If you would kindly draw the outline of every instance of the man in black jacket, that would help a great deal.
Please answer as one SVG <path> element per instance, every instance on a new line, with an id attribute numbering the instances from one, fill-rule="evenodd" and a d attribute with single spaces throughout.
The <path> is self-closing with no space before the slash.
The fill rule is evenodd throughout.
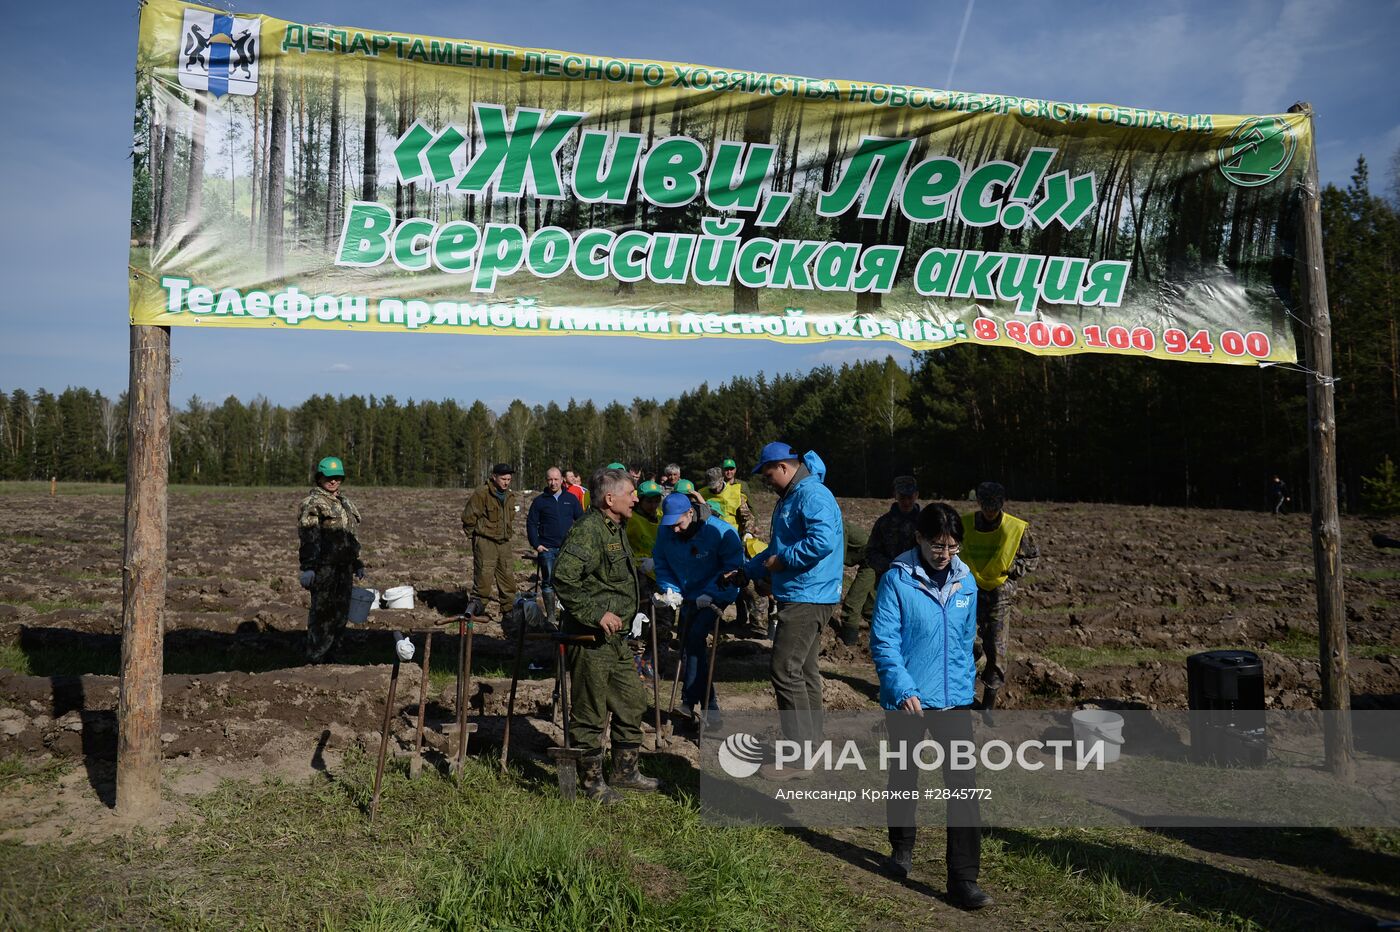
<path id="1" fill-rule="evenodd" d="M 577 497 L 564 490 L 563 472 L 556 466 L 547 470 L 546 489 L 531 502 L 526 521 L 527 540 L 536 557 L 541 589 L 546 596 L 546 604 L 552 607 L 554 565 L 565 536 L 575 521 L 582 517 L 582 508 Z"/>

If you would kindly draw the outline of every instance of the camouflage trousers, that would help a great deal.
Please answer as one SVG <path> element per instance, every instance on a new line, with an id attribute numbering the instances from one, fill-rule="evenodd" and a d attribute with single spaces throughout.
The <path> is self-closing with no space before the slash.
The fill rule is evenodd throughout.
<path id="1" fill-rule="evenodd" d="M 514 555 L 509 541 L 499 542 L 488 539 L 480 535 L 473 535 L 472 541 L 473 563 L 473 579 L 471 595 L 482 603 L 483 609 L 490 600 L 493 580 L 495 585 L 502 618 L 513 608 L 516 592 L 513 564 Z"/>
<path id="2" fill-rule="evenodd" d="M 311 606 L 308 618 L 306 646 L 306 655 L 310 664 L 328 662 L 347 623 L 353 576 L 353 565 L 325 565 L 318 568 L 311 589 Z"/>
<path id="3" fill-rule="evenodd" d="M 648 706 L 648 700 L 636 667 L 633 653 L 622 634 L 615 634 L 600 643 L 568 645 L 565 659 L 571 679 L 570 699 L 571 717 L 569 739 L 573 747 L 590 753 L 600 751 L 602 734 L 608 711 L 612 713 L 611 742 L 613 747 L 639 747 L 642 742 L 641 722 Z"/>
<path id="4" fill-rule="evenodd" d="M 859 631 L 861 618 L 868 627 L 873 616 L 876 589 L 879 577 L 875 570 L 867 565 L 858 565 L 856 573 L 846 588 L 846 592 L 842 603 L 842 627 Z"/>
<path id="5" fill-rule="evenodd" d="M 978 643 L 974 644 L 976 657 L 985 657 L 985 664 L 981 675 L 984 686 L 998 690 L 1004 685 L 1009 663 L 1009 634 L 1010 606 L 1015 590 L 1015 583 L 1008 581 L 998 588 L 991 590 L 978 589 L 977 614 Z"/>

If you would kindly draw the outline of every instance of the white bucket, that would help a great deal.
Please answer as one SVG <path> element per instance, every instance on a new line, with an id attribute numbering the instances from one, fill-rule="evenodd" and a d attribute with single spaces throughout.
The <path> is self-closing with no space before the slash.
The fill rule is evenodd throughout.
<path id="1" fill-rule="evenodd" d="M 384 606 L 389 609 L 413 609 L 415 591 L 413 586 L 400 586 L 386 589 L 383 594 Z"/>
<path id="2" fill-rule="evenodd" d="M 1103 743 L 1102 758 L 1105 764 L 1117 761 L 1120 755 L 1120 749 L 1123 743 L 1122 732 L 1124 721 L 1122 716 L 1116 713 L 1102 710 L 1083 710 L 1072 713 L 1073 734 L 1077 749 L 1082 746 L 1086 752 L 1092 752 L 1096 743 Z"/>
<path id="3" fill-rule="evenodd" d="M 349 624 L 361 624 L 367 621 L 370 611 L 377 606 L 379 595 L 376 590 L 357 587 L 352 587 L 347 619 Z"/>

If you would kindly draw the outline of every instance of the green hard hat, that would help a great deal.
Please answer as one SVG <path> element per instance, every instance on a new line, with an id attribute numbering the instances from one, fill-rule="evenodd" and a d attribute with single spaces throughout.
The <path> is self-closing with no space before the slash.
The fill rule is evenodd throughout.
<path id="1" fill-rule="evenodd" d="M 690 480 L 686 479 L 680 479 L 673 490 L 678 493 L 687 494 L 695 491 L 694 483 Z"/>
<path id="2" fill-rule="evenodd" d="M 606 468 L 609 469 L 624 469 L 626 468 L 624 464 L 615 461 L 608 464 Z"/>
<path id="3" fill-rule="evenodd" d="M 727 469 L 733 469 L 738 467 L 734 459 L 727 458 L 722 461 L 722 468 Z"/>
<path id="4" fill-rule="evenodd" d="M 317 473 L 326 477 L 345 477 L 345 472 L 343 462 L 340 458 L 331 456 L 321 459 L 317 465 Z"/>
<path id="5" fill-rule="evenodd" d="M 652 480 L 646 480 L 641 483 L 637 490 L 639 496 L 644 497 L 659 497 L 665 494 L 661 486 L 656 482 Z"/>

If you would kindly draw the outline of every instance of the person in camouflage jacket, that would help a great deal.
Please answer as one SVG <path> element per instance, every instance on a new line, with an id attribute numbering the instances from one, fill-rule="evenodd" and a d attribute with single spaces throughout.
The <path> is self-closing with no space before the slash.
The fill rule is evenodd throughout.
<path id="1" fill-rule="evenodd" d="M 603 469 L 593 478 L 591 508 L 567 533 L 555 565 L 554 583 L 565 634 L 594 636 L 594 641 L 569 643 L 565 659 L 571 679 L 570 743 L 584 752 L 579 763 L 585 796 L 610 804 L 619 798 L 613 787 L 655 791 L 658 782 L 640 774 L 637 766 L 642 737 L 641 723 L 648 703 L 626 639 L 639 606 L 640 593 L 635 561 L 625 530 L 638 496 L 624 469 Z M 604 780 L 601 739 L 607 713 L 611 712 L 612 779 Z"/>
<path id="2" fill-rule="evenodd" d="M 352 502 L 339 492 L 345 476 L 343 462 L 337 457 L 326 457 L 319 462 L 314 479 L 316 485 L 300 504 L 298 521 L 299 543 L 299 563 L 303 585 L 311 590 L 311 606 L 308 618 L 306 653 L 309 663 L 330 662 L 347 621 L 353 579 L 365 575 L 360 558 L 360 546 L 354 529 L 361 521 L 360 513 Z"/>

